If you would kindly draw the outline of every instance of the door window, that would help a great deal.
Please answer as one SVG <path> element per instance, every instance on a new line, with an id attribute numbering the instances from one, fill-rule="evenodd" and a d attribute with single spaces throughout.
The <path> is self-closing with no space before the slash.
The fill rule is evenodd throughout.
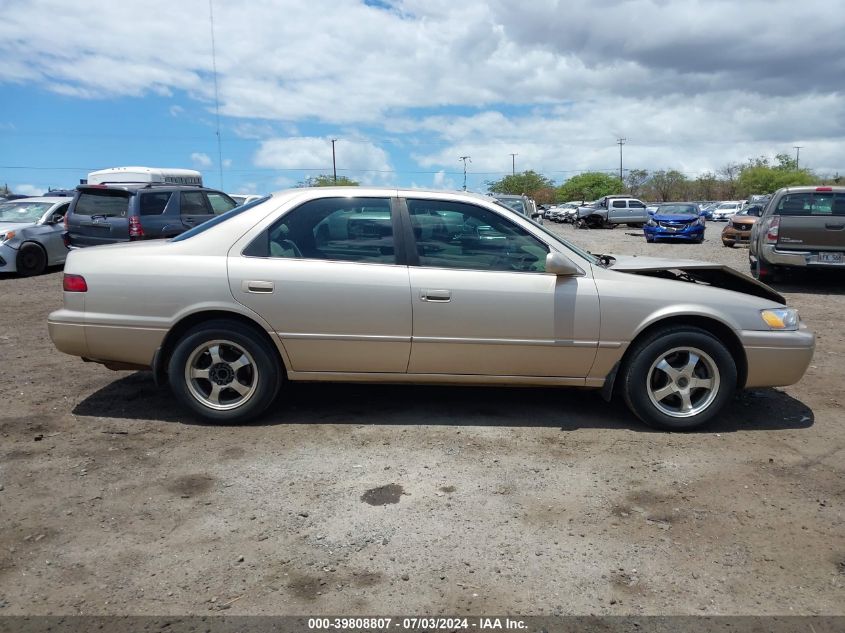
<path id="1" fill-rule="evenodd" d="M 395 253 L 390 204 L 389 198 L 330 198 L 310 201 L 287 213 L 248 246 L 243 253 L 248 256 L 313 259 L 370 263 L 395 264 Z"/>
<path id="2" fill-rule="evenodd" d="M 632 201 L 629 201 L 629 208 L 645 208 L 645 206 L 642 202 L 634 200 L 630 200 Z"/>
<path id="3" fill-rule="evenodd" d="M 612 207 L 615 208 L 625 208 L 627 203 L 623 200 L 614 200 L 612 203 Z"/>
<path id="4" fill-rule="evenodd" d="M 409 199 L 407 202 L 419 257 L 420 265 L 430 267 L 468 269 L 491 271 L 544 272 L 548 247 L 516 224 L 487 209 L 473 205 L 446 201 Z"/>
<path id="5" fill-rule="evenodd" d="M 237 204 L 234 200 L 223 194 L 212 192 L 207 192 L 208 199 L 215 215 L 218 215 L 226 212 L 237 206 Z"/>
<path id="6" fill-rule="evenodd" d="M 146 193 L 141 194 L 139 204 L 139 212 L 141 216 L 156 215 L 161 215 L 164 211 L 167 204 L 171 196 L 172 192 L 160 191 L 162 192 Z"/>
<path id="7" fill-rule="evenodd" d="M 193 192 L 187 192 L 183 191 L 181 194 L 181 215 L 201 215 L 210 214 L 210 211 L 205 202 L 205 194 L 199 191 Z"/>

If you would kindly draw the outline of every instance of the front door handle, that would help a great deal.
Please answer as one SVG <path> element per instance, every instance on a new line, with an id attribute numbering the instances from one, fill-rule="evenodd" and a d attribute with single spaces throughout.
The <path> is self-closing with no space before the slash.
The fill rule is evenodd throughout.
<path id="1" fill-rule="evenodd" d="M 845 229 L 845 224 L 835 224 L 827 223 L 826 222 L 825 227 L 830 230 L 841 230 Z"/>
<path id="2" fill-rule="evenodd" d="M 422 301 L 435 302 L 439 302 L 443 303 L 451 301 L 451 293 L 449 290 L 441 289 L 424 289 L 420 291 L 420 298 Z"/>
<path id="3" fill-rule="evenodd" d="M 262 293 L 266 294 L 274 292 L 274 283 L 271 281 L 242 281 L 242 291 L 250 293 Z"/>

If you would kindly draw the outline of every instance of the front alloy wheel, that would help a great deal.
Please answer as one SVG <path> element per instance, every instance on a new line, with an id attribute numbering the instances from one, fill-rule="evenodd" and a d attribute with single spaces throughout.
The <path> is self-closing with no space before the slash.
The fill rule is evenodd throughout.
<path id="1" fill-rule="evenodd" d="M 718 414 L 730 399 L 736 387 L 737 379 L 736 363 L 724 344 L 708 332 L 698 327 L 678 325 L 656 330 L 633 344 L 620 374 L 622 394 L 632 413 L 651 426 L 667 430 L 690 430 L 703 424 Z"/>

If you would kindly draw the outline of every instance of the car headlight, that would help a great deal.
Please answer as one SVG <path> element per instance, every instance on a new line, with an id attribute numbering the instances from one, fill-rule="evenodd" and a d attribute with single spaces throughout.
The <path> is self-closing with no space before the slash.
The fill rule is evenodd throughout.
<path id="1" fill-rule="evenodd" d="M 0 233 L 0 243 L 3 243 L 10 240 L 14 238 L 16 234 L 15 231 L 8 231 L 4 233 Z"/>
<path id="2" fill-rule="evenodd" d="M 760 314 L 762 319 L 771 330 L 797 330 L 800 320 L 798 311 L 792 308 L 781 308 L 777 309 L 771 309 L 761 310 Z"/>

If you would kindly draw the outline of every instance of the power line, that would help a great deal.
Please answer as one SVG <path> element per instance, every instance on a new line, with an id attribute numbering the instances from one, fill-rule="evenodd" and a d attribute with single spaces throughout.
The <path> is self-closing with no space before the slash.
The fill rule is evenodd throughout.
<path id="1" fill-rule="evenodd" d="M 224 190 L 222 151 L 222 146 L 220 128 L 219 97 L 216 61 L 216 52 L 214 31 L 213 0 L 209 0 L 210 29 L 211 33 L 212 57 L 216 119 L 216 131 L 218 151 L 218 156 L 220 180 L 220 188 Z"/>

